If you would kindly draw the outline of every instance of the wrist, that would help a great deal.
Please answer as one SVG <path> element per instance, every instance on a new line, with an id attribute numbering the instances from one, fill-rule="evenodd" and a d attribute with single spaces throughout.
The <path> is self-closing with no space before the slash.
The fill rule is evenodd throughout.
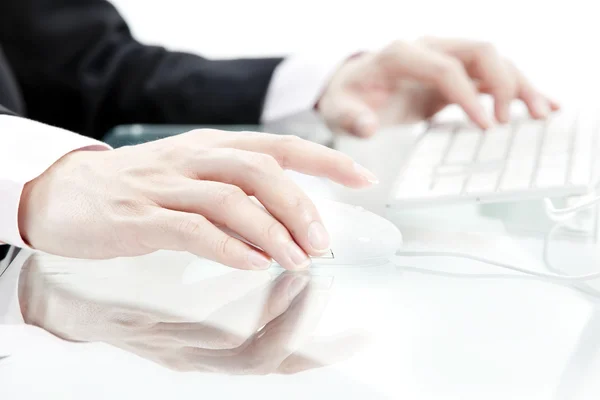
<path id="1" fill-rule="evenodd" d="M 78 166 L 82 165 L 82 160 L 88 159 L 91 153 L 96 153 L 90 150 L 107 150 L 96 146 L 91 146 L 81 149 L 72 151 L 64 155 L 55 162 L 41 174 L 33 179 L 25 183 L 21 192 L 17 217 L 19 233 L 24 243 L 31 248 L 36 249 L 36 243 L 32 242 L 31 232 L 37 222 L 44 213 L 48 212 L 48 206 L 50 199 L 54 197 L 51 193 L 56 190 L 69 190 L 65 187 L 64 182 L 57 182 L 57 178 L 63 177 L 70 174 L 73 165 Z"/>
<path id="2" fill-rule="evenodd" d="M 361 57 L 365 52 L 361 51 L 352 54 L 345 59 L 332 75 L 331 77 L 319 95 L 312 109 L 316 112 L 320 112 L 320 104 L 321 100 L 325 95 L 328 91 L 334 80 L 340 75 L 340 71 L 342 70 L 350 63 Z"/>

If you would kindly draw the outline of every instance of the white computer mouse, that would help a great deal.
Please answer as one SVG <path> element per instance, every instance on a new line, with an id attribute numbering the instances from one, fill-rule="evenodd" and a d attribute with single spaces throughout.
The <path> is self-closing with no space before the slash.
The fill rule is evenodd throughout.
<path id="1" fill-rule="evenodd" d="M 346 204 L 330 200 L 313 199 L 325 226 L 330 236 L 330 252 L 321 257 L 312 257 L 313 266 L 324 265 L 371 265 L 389 261 L 396 253 L 402 244 L 402 236 L 400 230 L 391 222 L 361 207 Z M 229 229 L 221 227 L 224 232 L 254 246 L 256 246 Z"/>
<path id="2" fill-rule="evenodd" d="M 314 200 L 324 224 L 330 234 L 332 257 L 313 257 L 313 265 L 368 265 L 376 263 L 389 261 L 396 253 L 402 244 L 402 236 L 400 230 L 388 220 L 360 207 L 329 200 Z"/>

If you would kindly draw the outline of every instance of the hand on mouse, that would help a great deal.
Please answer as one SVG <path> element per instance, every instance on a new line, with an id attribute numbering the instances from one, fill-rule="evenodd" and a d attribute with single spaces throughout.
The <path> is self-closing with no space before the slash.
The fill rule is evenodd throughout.
<path id="1" fill-rule="evenodd" d="M 308 255 L 317 256 L 329 248 L 329 238 L 314 204 L 284 173 L 284 167 L 308 174 L 326 177 L 344 185 L 357 188 L 369 186 L 376 178 L 343 153 L 295 137 L 251 132 L 228 132 L 206 129 L 190 132 L 154 142 L 107 151 L 77 151 L 64 156 L 41 175 L 25 186 L 19 210 L 19 227 L 24 240 L 36 249 L 58 255 L 80 258 L 106 258 L 142 255 L 161 249 L 185 251 L 240 269 L 266 269 L 273 259 L 286 269 L 303 269 L 311 263 Z M 264 250 L 263 252 L 223 232 L 218 226 L 229 229 Z M 265 212 L 249 196 L 255 196 L 270 213 Z"/>
<path id="2" fill-rule="evenodd" d="M 373 135 L 380 125 L 411 123 L 431 117 L 451 103 L 455 103 L 462 107 L 470 119 L 483 129 L 490 127 L 493 121 L 486 113 L 479 101 L 479 93 L 491 94 L 495 101 L 495 119 L 501 123 L 509 122 L 509 104 L 516 99 L 523 100 L 533 118 L 541 118 L 558 109 L 558 105 L 539 92 L 511 62 L 502 57 L 492 45 L 473 41 L 452 39 L 424 38 L 413 43 L 397 41 L 376 53 L 363 53 L 351 58 L 343 64 L 335 74 L 316 106 L 332 130 L 348 132 L 357 136 L 366 137 Z"/>

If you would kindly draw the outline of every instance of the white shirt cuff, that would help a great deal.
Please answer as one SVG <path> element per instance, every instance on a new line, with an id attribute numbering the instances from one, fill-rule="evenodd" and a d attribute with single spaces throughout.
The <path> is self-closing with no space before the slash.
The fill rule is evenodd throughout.
<path id="1" fill-rule="evenodd" d="M 275 71 L 268 89 L 261 119 L 261 123 L 271 132 L 278 133 L 294 134 L 310 140 L 321 141 L 326 129 L 320 117 L 314 108 L 318 100 L 336 71 L 353 53 L 349 51 L 341 51 L 335 54 L 320 55 L 316 54 L 309 56 L 298 55 L 292 56 L 282 61 Z"/>
<path id="2" fill-rule="evenodd" d="M 28 247 L 23 241 L 19 231 L 18 222 L 18 214 L 20 199 L 24 185 L 40 175 L 60 158 L 72 151 L 87 148 L 110 149 L 107 145 L 95 140 L 58 128 L 22 118 L 6 115 L 0 115 L 0 198 L 2 202 L 0 209 L 0 242 L 9 243 L 22 248 Z"/>

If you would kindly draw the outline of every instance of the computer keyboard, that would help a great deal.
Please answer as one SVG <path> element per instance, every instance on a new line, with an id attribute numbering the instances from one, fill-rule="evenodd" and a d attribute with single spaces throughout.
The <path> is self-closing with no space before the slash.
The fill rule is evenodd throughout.
<path id="1" fill-rule="evenodd" d="M 598 146 L 599 119 L 593 113 L 573 112 L 559 112 L 544 120 L 522 119 L 484 131 L 466 123 L 430 123 L 419 137 L 404 162 L 391 194 L 390 205 L 417 206 L 435 203 L 465 201 L 492 202 L 521 200 L 530 198 L 561 197 L 588 193 L 595 182 L 595 162 Z"/>

